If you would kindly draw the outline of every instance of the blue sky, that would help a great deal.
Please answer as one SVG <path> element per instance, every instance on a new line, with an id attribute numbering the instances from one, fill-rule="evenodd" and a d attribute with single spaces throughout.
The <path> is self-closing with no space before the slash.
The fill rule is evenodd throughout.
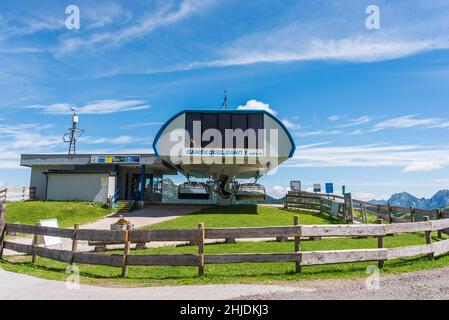
<path id="1" fill-rule="evenodd" d="M 359 198 L 383 198 L 395 192 L 408 191 L 418 196 L 430 196 L 449 185 L 449 1 L 275 1 L 265 0 L 241 1 L 233 0 L 169 1 L 16 1 L 2 0 L 0 6 L 0 185 L 19 186 L 28 184 L 29 170 L 19 167 L 19 153 L 64 152 L 67 147 L 60 138 L 70 125 L 69 107 L 76 106 L 81 116 L 80 126 L 87 131 L 79 142 L 79 152 L 151 152 L 152 141 L 161 124 L 173 114 L 184 109 L 214 109 L 220 106 L 224 89 L 228 90 L 230 107 L 253 105 L 271 109 L 290 129 L 297 143 L 296 155 L 273 174 L 261 179 L 273 196 L 283 195 L 291 179 L 301 180 L 306 187 L 316 182 L 334 182 L 338 187 L 343 184 Z M 367 30 L 365 7 L 375 3 L 380 9 L 380 30 Z M 65 26 L 67 5 L 77 5 L 80 10 L 80 30 L 68 30 Z"/>

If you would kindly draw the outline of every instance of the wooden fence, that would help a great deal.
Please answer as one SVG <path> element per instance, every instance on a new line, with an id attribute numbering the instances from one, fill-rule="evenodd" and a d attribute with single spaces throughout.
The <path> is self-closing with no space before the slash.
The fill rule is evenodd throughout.
<path id="1" fill-rule="evenodd" d="M 295 264 L 297 273 L 303 267 L 307 266 L 370 261 L 377 261 L 381 268 L 384 261 L 422 255 L 428 255 L 430 259 L 445 254 L 449 252 L 449 239 L 432 243 L 431 232 L 444 230 L 449 228 L 449 219 L 397 224 L 383 224 L 381 219 L 378 224 L 367 225 L 363 224 L 341 225 L 300 225 L 298 216 L 294 216 L 293 226 L 237 228 L 205 228 L 204 224 L 199 224 L 198 229 L 133 230 L 117 231 L 81 229 L 65 229 L 39 226 L 5 223 L 4 214 L 0 222 L 0 259 L 4 248 L 33 256 L 32 262 L 36 262 L 36 256 L 71 264 L 75 263 L 111 266 L 121 268 L 123 277 L 127 277 L 128 267 L 137 266 L 194 266 L 198 268 L 198 274 L 203 276 L 205 264 L 247 263 L 290 262 Z M 289 237 L 294 239 L 294 251 L 285 253 L 253 253 L 209 254 L 205 252 L 205 239 L 250 238 L 277 238 L 279 237 Z M 306 237 L 358 237 L 356 236 L 375 237 L 378 245 L 377 249 L 338 250 L 326 251 L 301 251 L 301 238 Z M 189 241 L 198 247 L 197 254 L 131 254 L 130 248 L 132 243 L 144 243 L 152 241 Z M 72 239 L 72 250 L 51 249 L 37 246 L 34 239 L 31 245 L 15 243 L 4 239 L 5 231 L 29 234 L 53 236 Z M 421 245 L 393 248 L 384 248 L 383 238 L 388 235 L 407 232 L 424 232 L 426 243 Z M 105 254 L 90 252 L 77 252 L 77 244 L 79 240 L 94 241 L 104 241 L 119 242 L 124 244 L 123 254 Z"/>
<path id="2" fill-rule="evenodd" d="M 7 188 L 0 190 L 0 202 L 4 203 L 7 201 L 16 201 L 35 200 L 36 198 L 36 188 L 34 187 L 20 187 L 18 188 Z"/>
<path id="3" fill-rule="evenodd" d="M 432 220 L 449 218 L 449 212 L 445 212 L 440 209 L 430 210 L 424 210 L 411 207 L 408 208 L 388 205 L 380 205 L 360 200 L 353 199 L 349 192 L 346 197 L 342 196 L 329 194 L 289 191 L 286 197 L 285 208 L 310 209 L 331 214 L 331 206 L 340 206 L 336 215 L 344 220 L 358 221 L 363 223 L 376 222 L 378 218 L 382 218 L 386 223 L 398 223 L 424 221 L 427 217 Z"/>

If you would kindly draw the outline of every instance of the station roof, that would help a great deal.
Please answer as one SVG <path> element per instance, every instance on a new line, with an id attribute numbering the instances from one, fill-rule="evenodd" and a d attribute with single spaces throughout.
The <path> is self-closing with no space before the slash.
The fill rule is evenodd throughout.
<path id="1" fill-rule="evenodd" d="M 154 154 L 144 154 L 134 153 L 130 154 L 116 153 L 107 153 L 103 154 L 21 154 L 21 166 L 31 167 L 36 166 L 50 166 L 55 165 L 62 166 L 66 165 L 71 166 L 75 165 L 79 166 L 88 165 L 113 165 L 128 166 L 145 165 L 164 171 L 177 171 L 171 165 L 163 161 Z M 104 161 L 105 157 L 109 160 Z M 103 161 L 99 161 L 99 159 L 103 159 Z"/>

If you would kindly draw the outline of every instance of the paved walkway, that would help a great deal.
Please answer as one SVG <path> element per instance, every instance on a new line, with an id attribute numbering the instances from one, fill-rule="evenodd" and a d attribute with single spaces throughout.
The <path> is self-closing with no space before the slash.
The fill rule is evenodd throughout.
<path id="1" fill-rule="evenodd" d="M 375 285 L 376 281 L 370 280 L 366 277 L 351 279 L 308 280 L 283 283 L 276 285 L 239 284 L 225 285 L 206 285 L 159 287 L 119 288 L 82 285 L 76 290 L 67 286 L 65 281 L 55 281 L 42 279 L 22 274 L 8 272 L 0 269 L 0 300 L 17 299 L 37 299 L 41 300 L 60 299 L 85 299 L 100 300 L 104 299 L 121 300 L 124 296 L 128 299 L 195 300 L 212 300 L 241 299 L 245 300 L 264 299 L 289 299 L 312 300 L 333 299 L 337 300 L 406 299 L 420 300 L 433 299 L 449 299 L 449 279 L 447 275 L 449 268 L 425 270 L 407 273 L 384 275 L 380 274 L 379 284 Z"/>
<path id="2" fill-rule="evenodd" d="M 213 300 L 238 299 L 247 296 L 251 296 L 259 294 L 290 293 L 298 292 L 302 290 L 297 287 L 280 286 L 272 285 L 208 285 L 165 287 L 116 288 L 81 285 L 78 289 L 68 289 L 65 281 L 54 281 L 37 278 L 21 274 L 8 272 L 0 269 L 0 300 L 33 299 L 44 300 L 61 299 L 68 300 L 77 299 L 100 300 L 106 299 L 117 300 L 121 300 L 125 297 L 131 300 L 143 299 L 148 300 L 158 299 L 167 300 Z"/>
<path id="3" fill-rule="evenodd" d="M 207 205 L 182 205 L 160 204 L 156 204 L 154 205 L 148 205 L 143 209 L 137 210 L 133 212 L 122 214 L 122 215 L 134 224 L 135 228 L 139 228 L 174 219 L 184 215 L 188 215 L 208 207 Z M 112 214 L 110 216 L 82 226 L 83 229 L 109 229 L 111 224 L 117 221 L 121 214 Z"/>

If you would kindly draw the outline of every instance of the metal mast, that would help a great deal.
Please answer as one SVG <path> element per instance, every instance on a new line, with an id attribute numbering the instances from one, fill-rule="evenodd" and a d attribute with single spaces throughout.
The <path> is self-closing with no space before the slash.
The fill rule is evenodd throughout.
<path id="1" fill-rule="evenodd" d="M 224 100 L 221 107 L 220 108 L 220 109 L 224 108 L 223 109 L 227 110 L 228 108 L 227 93 L 227 90 L 225 90 L 224 93 Z"/>
<path id="2" fill-rule="evenodd" d="M 84 129 L 80 129 L 77 127 L 79 120 L 79 118 L 76 112 L 76 108 L 72 108 L 73 115 L 72 116 L 72 126 L 73 127 L 69 128 L 69 133 L 66 133 L 63 137 L 63 141 L 70 144 L 69 145 L 68 154 L 76 154 L 76 142 L 79 138 L 84 132 Z"/>

